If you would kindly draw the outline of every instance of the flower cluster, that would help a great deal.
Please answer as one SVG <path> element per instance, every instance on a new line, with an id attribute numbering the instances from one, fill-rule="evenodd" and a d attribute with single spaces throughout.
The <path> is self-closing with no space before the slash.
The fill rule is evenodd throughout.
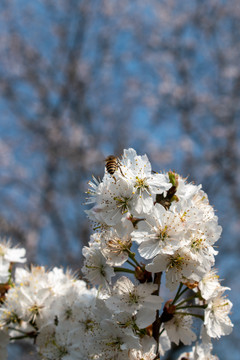
<path id="1" fill-rule="evenodd" d="M 139 338 L 139 348 L 130 350 L 128 358 L 144 359 L 156 358 L 170 347 L 170 343 L 190 345 L 197 337 L 191 328 L 194 318 L 202 319 L 201 342 L 194 347 L 191 359 L 204 359 L 211 356 L 211 338 L 218 338 L 231 332 L 233 326 L 228 316 L 233 304 L 223 295 L 227 287 L 222 287 L 214 269 L 216 251 L 215 244 L 219 238 L 222 230 L 218 223 L 218 219 L 208 200 L 207 194 L 202 190 L 201 185 L 197 186 L 188 182 L 175 172 L 161 173 L 154 172 L 146 155 L 140 157 L 134 149 L 124 150 L 122 159 L 118 159 L 114 174 L 109 174 L 107 165 L 102 182 L 93 178 L 88 193 L 87 204 L 93 205 L 87 212 L 89 219 L 95 222 L 98 232 L 92 235 L 89 247 L 84 247 L 83 252 L 85 259 L 83 273 L 92 284 L 97 285 L 105 297 L 105 304 L 114 317 L 129 316 L 128 324 L 133 323 L 131 329 Z M 160 280 L 163 272 L 166 277 L 166 288 L 176 292 L 174 299 L 169 300 L 164 303 L 160 295 Z M 154 341 L 149 356 L 149 348 L 143 346 L 144 335 L 149 334 Z M 123 275 L 113 284 L 113 277 L 120 272 L 128 274 L 130 279 Z M 131 278 L 136 278 L 132 283 Z"/>
<path id="2" fill-rule="evenodd" d="M 229 289 L 221 285 L 214 267 L 216 251 L 215 244 L 221 234 L 221 227 L 205 192 L 200 187 L 190 183 L 174 172 L 162 173 L 154 172 L 146 155 L 140 156 L 132 149 L 125 150 L 121 160 L 112 156 L 111 170 L 107 165 L 102 181 L 93 178 L 90 184 L 87 202 L 91 207 L 87 212 L 88 218 L 95 223 L 96 232 L 92 235 L 88 246 L 83 247 L 84 263 L 82 270 L 85 277 L 94 287 L 90 288 L 83 280 L 76 279 L 69 273 L 57 268 L 47 272 L 43 267 L 16 268 L 14 278 L 11 271 L 13 262 L 24 262 L 25 249 L 13 249 L 5 242 L 0 245 L 2 270 L 1 274 L 0 341 L 0 360 L 5 360 L 7 356 L 6 351 L 7 342 L 25 338 L 33 340 L 37 347 L 39 358 L 43 360 L 157 360 L 171 348 L 171 343 L 189 345 L 196 341 L 191 352 L 182 354 L 178 359 L 201 360 L 218 358 L 211 354 L 212 348 L 211 339 L 230 334 L 233 326 L 229 317 L 232 304 L 223 293 Z M 171 299 L 164 299 L 160 295 L 161 275 L 165 274 L 166 287 L 174 294 Z M 200 334 L 196 334 L 192 329 L 193 319 L 202 323 Z"/>

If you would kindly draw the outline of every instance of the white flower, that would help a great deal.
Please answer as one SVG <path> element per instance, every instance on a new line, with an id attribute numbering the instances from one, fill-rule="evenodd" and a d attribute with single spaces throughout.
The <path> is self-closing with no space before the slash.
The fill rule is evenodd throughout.
<path id="1" fill-rule="evenodd" d="M 218 240 L 221 234 L 221 228 L 218 224 L 217 217 L 214 215 L 212 207 L 204 205 L 200 207 L 195 203 L 189 200 L 185 201 L 182 200 L 173 205 L 170 209 L 179 214 L 180 217 L 185 227 L 186 235 L 185 235 L 189 240 L 189 249 L 194 257 L 200 261 L 207 271 L 209 271 L 211 266 L 213 266 L 215 261 L 215 256 L 218 252 L 213 248 L 214 243 Z"/>
<path id="2" fill-rule="evenodd" d="M 213 355 L 211 354 L 212 346 L 208 348 L 203 344 L 196 343 L 196 345 L 197 346 L 193 347 L 193 352 L 194 360 L 219 360 L 219 358 L 215 355 Z"/>
<path id="3" fill-rule="evenodd" d="M 224 335 L 229 335 L 232 331 L 233 325 L 228 315 L 232 307 L 232 302 L 225 297 L 227 296 L 222 296 L 224 291 L 230 288 L 219 287 L 215 293 L 215 297 L 211 298 L 208 303 L 208 305 L 204 313 L 204 324 L 206 328 L 207 334 L 211 337 L 215 338 L 219 338 Z"/>
<path id="4" fill-rule="evenodd" d="M 113 319 L 116 324 L 118 324 L 118 326 L 124 329 L 129 328 L 133 331 L 135 331 L 136 327 L 135 317 L 130 313 L 128 312 L 123 312 L 113 313 L 112 310 L 109 309 L 109 313 L 110 313 L 112 317 L 112 313 L 113 315 Z"/>
<path id="5" fill-rule="evenodd" d="M 215 215 L 212 206 L 209 205 L 208 200 L 205 204 L 205 197 L 203 191 L 200 191 L 201 195 L 200 194 L 196 195 L 191 199 L 182 199 L 177 202 L 172 203 L 170 209 L 178 213 L 182 220 L 190 230 L 201 230 L 204 226 L 204 232 L 208 238 L 214 237 L 214 242 L 212 239 L 210 240 L 212 244 L 217 241 L 221 233 L 221 226 L 218 225 L 218 219 Z M 207 232 L 206 224 L 211 229 Z M 210 222 L 212 225 L 210 226 Z"/>
<path id="6" fill-rule="evenodd" d="M 207 195 L 204 191 L 201 190 L 201 186 L 197 186 L 192 184 L 185 184 L 184 180 L 179 177 L 179 184 L 177 190 L 177 194 L 179 201 L 172 204 L 170 209 L 175 208 L 175 211 L 179 213 L 183 222 L 185 223 L 187 228 L 191 230 L 202 234 L 207 240 L 210 245 L 213 245 L 219 238 L 223 229 L 218 224 L 218 219 L 214 212 L 213 207 L 209 203 Z"/>
<path id="7" fill-rule="evenodd" d="M 62 291 L 54 296 L 51 303 L 44 307 L 41 311 L 41 315 L 35 320 L 39 328 L 43 326 L 47 323 L 52 323 L 59 322 L 67 320 L 70 322 L 75 323 L 79 326 L 86 327 L 86 323 L 90 324 L 92 318 L 92 324 L 96 324 L 94 320 L 96 317 L 92 313 L 95 306 L 96 296 L 96 292 L 97 292 L 95 288 L 89 289 L 86 288 L 86 283 L 83 288 L 81 279 L 76 281 L 65 287 L 65 292 Z"/>
<path id="8" fill-rule="evenodd" d="M 141 329 L 145 328 L 150 325 L 155 321 L 156 317 L 156 311 L 153 310 L 153 309 L 145 307 L 143 307 L 138 310 L 135 316 L 135 322 L 139 329 Z"/>
<path id="9" fill-rule="evenodd" d="M 212 344 L 209 345 L 211 346 L 205 346 L 205 344 L 201 343 L 199 345 L 198 341 L 195 346 L 194 345 L 191 352 L 185 352 L 180 355 L 178 359 L 179 360 L 218 360 L 220 359 L 216 356 L 211 354 L 212 348 Z"/>
<path id="10" fill-rule="evenodd" d="M 71 285 L 71 280 L 68 275 L 63 274 L 62 268 L 58 272 L 55 268 L 51 273 L 47 273 L 43 267 L 32 267 L 31 270 L 21 268 L 17 268 L 15 274 L 15 286 L 10 289 L 6 295 L 6 299 L 2 308 L 0 309 L 1 313 L 1 322 L 4 323 L 18 323 L 20 319 L 27 322 L 32 321 L 34 322 L 41 318 L 46 309 L 49 309 L 54 297 L 59 291 L 63 292 L 64 287 L 66 291 L 67 286 L 66 281 Z M 65 282 L 65 286 L 63 286 L 62 282 Z M 47 315 L 49 319 L 50 313 Z"/>
<path id="11" fill-rule="evenodd" d="M 48 307 L 52 301 L 52 295 L 53 295 L 50 289 L 48 288 L 39 288 L 35 289 L 34 290 L 32 286 L 30 287 L 22 287 L 18 288 L 17 294 L 18 296 L 19 305 L 21 309 L 21 319 L 25 320 L 26 321 L 31 321 L 31 320 L 35 321 L 38 316 L 41 316 L 41 312 L 43 308 Z"/>
<path id="12" fill-rule="evenodd" d="M 133 149 L 124 150 L 122 161 L 121 159 L 122 169 L 124 176 L 128 178 L 132 183 L 135 190 L 134 191 L 135 195 L 133 201 L 133 207 L 137 214 L 145 213 L 149 213 L 152 209 L 154 200 L 153 197 L 157 194 L 162 194 L 166 195 L 167 191 L 171 188 L 172 185 L 169 180 L 168 174 L 152 174 L 151 165 L 146 155 L 138 156 Z"/>
<path id="13" fill-rule="evenodd" d="M 9 273 L 10 264 L 13 263 L 20 262 L 18 263 L 23 263 L 27 260 L 24 258 L 26 251 L 24 248 L 11 248 L 11 244 L 10 241 L 7 241 L 3 240 L 0 244 L 0 283 L 3 284 L 8 282 L 10 277 L 10 271 Z"/>
<path id="14" fill-rule="evenodd" d="M 102 183 L 99 185 L 99 189 L 98 194 L 96 198 L 96 203 L 92 209 L 87 212 L 91 219 L 101 223 L 105 222 L 109 226 L 117 225 L 121 220 L 123 218 L 127 216 L 132 207 L 133 187 L 130 181 L 123 177 L 119 177 L 117 183 L 111 178 L 104 178 Z"/>
<path id="15" fill-rule="evenodd" d="M 173 318 L 169 321 L 163 324 L 167 332 L 169 339 L 177 345 L 179 345 L 180 340 L 184 345 L 189 345 L 194 341 L 197 339 L 196 335 L 191 329 L 192 324 L 193 320 L 192 321 L 192 316 L 187 315 L 183 315 L 180 313 L 175 313 Z"/>
<path id="16" fill-rule="evenodd" d="M 194 206 L 195 207 L 196 207 L 201 211 L 203 215 L 202 217 L 204 222 L 207 222 L 213 219 L 214 219 L 215 216 L 213 207 L 209 204 L 208 196 L 207 195 L 204 191 L 199 188 L 199 191 L 195 193 L 191 200 Z"/>
<path id="17" fill-rule="evenodd" d="M 139 328 L 143 328 L 151 324 L 155 320 L 156 314 L 156 310 L 161 308 L 161 306 L 163 299 L 156 295 L 151 294 L 157 289 L 157 285 L 148 283 L 138 285 L 134 285 L 127 277 L 123 276 L 116 283 L 113 289 L 112 294 L 106 301 L 106 305 L 115 312 L 127 312 L 136 315 L 136 323 Z"/>
<path id="18" fill-rule="evenodd" d="M 146 266 L 146 270 L 151 272 L 158 273 L 156 272 L 166 271 L 166 286 L 172 291 L 176 289 L 178 285 L 181 281 L 191 280 L 198 281 L 202 278 L 205 272 L 204 268 L 198 263 L 197 259 L 193 259 L 188 249 L 187 248 L 176 251 L 173 255 L 160 254 L 155 257 L 151 263 Z"/>
<path id="19" fill-rule="evenodd" d="M 142 349 L 141 350 L 133 349 L 130 350 L 128 356 L 129 356 L 129 360 L 154 360 L 156 357 L 156 343 L 154 339 L 153 338 L 148 336 L 144 336 L 141 340 L 141 345 Z"/>
<path id="20" fill-rule="evenodd" d="M 7 249 L 9 250 L 5 253 L 4 257 L 7 261 L 15 263 L 24 263 L 26 262 L 26 258 L 24 257 L 26 253 L 26 250 L 23 248 L 10 248 L 12 249 Z"/>
<path id="21" fill-rule="evenodd" d="M 26 253 L 26 250 L 23 248 L 12 248 L 11 245 L 10 241 L 3 241 L 0 245 L 0 257 L 2 256 L 3 258 L 9 262 L 18 263 L 22 263 L 26 262 L 26 258 L 24 257 Z"/>
<path id="22" fill-rule="evenodd" d="M 82 272 L 84 273 L 86 278 L 94 285 L 101 285 L 108 288 L 111 283 L 111 279 L 115 274 L 112 267 L 107 264 L 107 259 L 103 255 L 100 249 L 100 245 L 96 243 L 89 248 L 85 246 L 82 251 L 85 258 L 84 265 L 82 268 Z"/>
<path id="23" fill-rule="evenodd" d="M 176 195 L 179 200 L 183 200 L 185 201 L 192 200 L 195 195 L 198 194 L 202 186 L 203 185 L 199 185 L 197 186 L 191 183 L 186 183 L 186 179 L 185 179 L 178 175 L 178 184 L 177 188 Z"/>
<path id="24" fill-rule="evenodd" d="M 3 284 L 7 283 L 9 279 L 10 275 L 9 269 L 10 263 L 7 261 L 1 256 L 0 257 L 0 283 Z"/>
<path id="25" fill-rule="evenodd" d="M 111 360 L 116 358 L 124 360 L 128 358 L 128 351 L 131 349 L 140 349 L 139 338 L 129 329 L 122 329 L 116 324 L 109 320 L 101 322 L 101 330 L 98 335 L 94 339 L 94 343 L 92 343 L 92 348 L 94 349 L 94 353 L 101 354 L 100 359 Z"/>
<path id="26" fill-rule="evenodd" d="M 154 310 L 161 308 L 161 305 L 163 300 L 161 297 L 151 294 L 157 289 L 157 285 L 148 283 L 138 285 L 134 285 L 126 276 L 122 276 L 116 283 L 113 289 L 112 294 L 106 301 L 107 306 L 116 311 L 125 311 L 134 314 L 136 313 L 136 311 L 143 307 Z"/>
<path id="27" fill-rule="evenodd" d="M 80 280 L 77 281 L 71 273 L 72 272 L 68 271 L 67 270 L 65 274 L 62 268 L 60 268 L 54 267 L 51 271 L 47 272 L 47 281 L 48 285 L 53 293 L 58 295 L 62 294 L 64 295 L 68 289 L 68 288 L 72 288 L 74 286 L 78 286 L 83 292 L 86 288 L 86 284 L 84 281 Z"/>
<path id="28" fill-rule="evenodd" d="M 181 247 L 185 246 L 188 241 L 184 238 L 185 232 L 184 224 L 178 214 L 170 211 L 165 210 L 163 206 L 156 204 L 150 216 L 146 217 L 146 221 L 140 223 L 137 231 L 134 231 L 131 235 L 133 240 L 140 244 L 139 248 L 138 250 L 141 256 L 149 260 L 159 254 L 172 254 Z"/>
<path id="29" fill-rule="evenodd" d="M 214 257 L 218 252 L 212 247 L 204 233 L 195 231 L 191 234 L 189 248 L 190 253 L 191 251 L 191 256 L 198 261 L 202 263 L 201 264 L 204 268 L 206 272 L 210 271 L 211 266 L 213 266 L 215 262 L 215 257 Z"/>
<path id="30" fill-rule="evenodd" d="M 19 305 L 18 297 L 16 295 L 16 291 L 11 289 L 10 289 L 7 294 L 7 298 L 5 299 L 4 303 L 0 308 L 0 327 L 2 327 L 8 325 L 12 323 L 18 324 L 20 322 L 21 316 L 22 315 L 21 308 Z"/>
<path id="31" fill-rule="evenodd" d="M 199 282 L 198 287 L 201 292 L 201 296 L 206 300 L 209 300 L 212 296 L 213 298 L 214 294 L 219 287 L 221 286 L 219 281 L 219 277 L 216 273 L 216 272 L 215 268 L 204 275 L 203 279 Z"/>
<path id="32" fill-rule="evenodd" d="M 101 251 L 103 255 L 104 255 L 106 259 L 108 264 L 112 266 L 120 266 L 125 262 L 127 261 L 129 255 L 128 253 L 131 246 L 131 242 L 128 236 L 128 234 L 125 234 L 119 235 L 118 232 L 112 229 L 113 230 L 106 231 L 102 233 L 101 238 Z"/>
<path id="33" fill-rule="evenodd" d="M 15 283 L 20 286 L 30 287 L 37 288 L 44 288 L 49 287 L 48 280 L 48 274 L 46 270 L 43 266 L 31 266 L 31 268 L 30 269 L 22 268 L 17 267 L 15 273 Z"/>
<path id="34" fill-rule="evenodd" d="M 74 328 L 70 322 L 66 321 L 61 323 L 57 326 L 53 325 L 47 325 L 41 328 L 40 334 L 38 336 L 36 342 L 38 349 L 39 354 L 43 359 L 52 360 L 60 359 L 63 360 L 75 360 L 86 359 L 88 358 L 87 345 L 88 344 L 87 340 L 79 327 Z"/>

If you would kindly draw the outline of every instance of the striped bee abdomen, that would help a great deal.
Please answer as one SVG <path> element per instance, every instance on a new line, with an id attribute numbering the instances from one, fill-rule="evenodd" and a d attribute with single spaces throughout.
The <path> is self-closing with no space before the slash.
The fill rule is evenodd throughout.
<path id="1" fill-rule="evenodd" d="M 111 175 L 113 175 L 118 168 L 118 161 L 117 157 L 116 157 L 113 155 L 109 155 L 105 160 L 106 164 L 106 168 L 107 172 Z"/>

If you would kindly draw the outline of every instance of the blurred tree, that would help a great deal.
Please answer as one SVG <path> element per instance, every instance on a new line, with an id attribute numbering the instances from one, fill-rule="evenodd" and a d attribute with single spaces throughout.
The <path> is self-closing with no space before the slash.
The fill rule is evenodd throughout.
<path id="1" fill-rule="evenodd" d="M 1 2 L 1 51 L 2 64 L 0 69 L 2 120 L 2 157 L 1 194 L 2 200 L 1 215 L 2 231 L 22 241 L 36 255 L 36 246 L 39 239 L 48 239 L 41 247 L 47 246 L 48 255 L 44 254 L 45 259 L 48 263 L 69 264 L 79 260 L 80 247 L 76 257 L 72 251 L 79 239 L 85 239 L 89 232 L 82 219 L 84 213 L 80 209 L 86 187 L 85 182 L 97 163 L 103 165 L 104 156 L 102 150 L 107 131 L 110 139 L 113 135 L 113 150 L 117 152 L 123 146 L 121 137 L 114 139 L 115 128 L 108 120 L 101 121 L 105 105 L 98 110 L 94 103 L 101 90 L 98 77 L 103 75 L 101 71 L 108 49 L 108 39 L 98 30 L 99 26 L 94 2 L 78 1 L 41 1 L 34 3 L 29 2 L 23 9 L 19 1 Z M 123 136 L 124 120 L 118 125 Z M 90 88 L 95 88 L 93 93 Z"/>

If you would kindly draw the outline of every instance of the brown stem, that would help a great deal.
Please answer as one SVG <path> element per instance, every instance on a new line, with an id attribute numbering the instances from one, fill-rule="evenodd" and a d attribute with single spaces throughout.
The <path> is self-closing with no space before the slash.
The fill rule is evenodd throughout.
<path id="1" fill-rule="evenodd" d="M 161 321 L 159 314 L 159 310 L 157 310 L 156 313 L 156 318 L 152 326 L 153 336 L 157 343 L 157 346 L 156 359 L 160 359 L 159 350 L 159 335 L 160 331 Z M 157 284 L 158 286 L 157 290 L 153 292 L 153 295 L 157 295 L 158 297 L 160 290 L 161 280 L 162 272 L 161 272 L 154 274 L 154 284 Z"/>

